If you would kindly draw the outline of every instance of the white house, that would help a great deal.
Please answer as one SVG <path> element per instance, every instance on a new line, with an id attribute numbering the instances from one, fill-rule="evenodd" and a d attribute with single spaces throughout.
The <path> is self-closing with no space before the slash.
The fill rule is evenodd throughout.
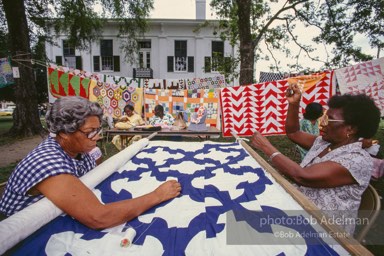
<path id="1" fill-rule="evenodd" d="M 134 69 L 139 68 L 149 68 L 153 70 L 152 78 L 158 79 L 201 78 L 215 76 L 219 74 L 216 70 L 216 64 L 218 60 L 222 61 L 226 57 L 235 57 L 237 54 L 237 48 L 231 46 L 228 41 L 222 41 L 214 31 L 213 26 L 205 26 L 196 31 L 200 24 L 206 23 L 205 14 L 206 4 L 204 0 L 196 0 L 196 19 L 150 19 L 149 22 L 150 29 L 145 34 L 143 38 L 139 39 L 139 60 L 132 64 L 124 59 L 124 54 L 120 48 L 123 38 L 118 36 L 118 24 L 111 20 L 105 26 L 100 39 L 92 43 L 90 49 L 84 51 L 80 51 L 68 45 L 65 34 L 55 35 L 56 41 L 52 44 L 46 43 L 46 54 L 51 61 L 74 68 L 95 72 L 100 72 L 111 75 L 130 77 L 134 77 Z M 234 81 L 233 84 L 238 84 L 238 81 Z M 213 20 L 210 22 L 218 22 Z"/>

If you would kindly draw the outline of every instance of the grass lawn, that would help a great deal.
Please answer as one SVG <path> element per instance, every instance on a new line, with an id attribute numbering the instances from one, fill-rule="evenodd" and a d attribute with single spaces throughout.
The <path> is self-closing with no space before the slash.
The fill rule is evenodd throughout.
<path id="1" fill-rule="evenodd" d="M 15 140 L 10 137 L 5 135 L 3 135 L 9 131 L 13 124 L 13 121 L 12 116 L 0 116 L 0 145 L 8 144 L 9 143 L 13 143 L 11 142 Z"/>
<path id="2" fill-rule="evenodd" d="M 9 131 L 13 124 L 13 121 L 12 116 L 0 116 L 0 146 L 13 143 L 13 142 L 19 140 L 24 138 L 22 138 L 12 137 L 6 134 Z M 42 118 L 41 121 L 43 126 L 46 127 L 44 118 Z"/>

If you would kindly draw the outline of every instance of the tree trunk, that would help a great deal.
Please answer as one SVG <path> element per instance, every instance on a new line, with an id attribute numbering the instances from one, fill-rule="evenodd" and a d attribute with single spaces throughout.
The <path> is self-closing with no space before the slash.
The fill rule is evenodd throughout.
<path id="1" fill-rule="evenodd" d="M 251 12 L 252 0 L 236 0 L 237 4 L 238 12 L 238 22 L 240 47 L 240 77 L 239 79 L 240 85 L 245 85 L 253 83 L 254 56 L 254 49 L 252 41 L 251 32 Z"/>
<path id="2" fill-rule="evenodd" d="M 12 62 L 12 66 L 18 66 L 20 75 L 20 78 L 15 78 L 14 91 L 16 108 L 13 115 L 13 125 L 8 133 L 13 136 L 20 136 L 25 137 L 43 133 L 43 128 L 40 121 L 38 112 L 37 95 L 36 88 L 34 82 L 34 76 L 31 61 L 16 61 L 19 60 L 30 60 L 32 56 L 31 54 L 29 32 L 25 11 L 24 0 L 3 0 L 3 6 L 8 26 L 11 48 L 12 59 L 16 59 Z"/>

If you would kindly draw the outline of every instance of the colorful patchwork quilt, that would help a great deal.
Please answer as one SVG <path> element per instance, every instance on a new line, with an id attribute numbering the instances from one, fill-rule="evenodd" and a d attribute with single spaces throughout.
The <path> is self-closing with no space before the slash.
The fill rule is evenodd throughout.
<path id="1" fill-rule="evenodd" d="M 118 117 L 122 116 L 124 107 L 129 104 L 134 105 L 135 111 L 140 115 L 142 114 L 143 98 L 143 89 L 132 86 L 121 85 L 98 82 L 93 88 L 92 94 L 96 97 L 97 101 L 103 108 L 106 115 Z"/>
<path id="2" fill-rule="evenodd" d="M 106 203 L 138 197 L 151 191 L 168 179 L 177 179 L 182 185 L 181 196 L 157 206 L 131 221 L 110 229 L 100 230 L 92 230 L 66 215 L 59 216 L 23 241 L 14 255 L 160 255 L 345 255 L 349 254 L 332 238 L 327 238 L 327 234 L 319 224 L 303 220 L 309 217 L 299 204 L 237 143 L 221 144 L 209 142 L 201 143 L 194 142 L 182 143 L 163 141 L 152 142 L 117 171 L 96 187 L 95 193 L 99 200 Z M 133 245 L 129 247 L 119 246 L 128 228 L 135 230 L 136 235 L 131 237 Z M 235 227 L 241 227 L 242 232 L 250 232 L 237 234 Z M 252 235 L 263 238 L 251 240 Z M 236 239 L 228 241 L 234 234 Z"/>
<path id="3" fill-rule="evenodd" d="M 138 114 L 142 115 L 143 97 L 143 90 L 138 87 L 139 83 L 137 80 L 124 77 L 111 76 L 71 69 L 59 66 L 57 67 L 51 65 L 48 69 L 49 90 L 52 102 L 57 98 L 64 96 L 80 96 L 88 99 L 92 101 L 97 101 L 103 108 L 105 114 L 120 117 L 122 114 L 123 109 L 127 104 L 131 104 L 135 106 L 135 110 Z M 104 82 L 109 81 L 114 83 Z"/>
<path id="4" fill-rule="evenodd" d="M 231 131 L 241 136 L 251 136 L 257 130 L 264 135 L 272 135 L 285 134 L 285 121 L 287 113 L 288 105 L 285 95 L 288 85 L 288 80 L 275 81 L 244 86 L 229 87 L 221 89 L 220 100 L 221 98 L 222 126 L 223 136 L 232 136 Z M 333 94 L 333 72 L 325 72 L 321 80 L 311 87 L 303 92 L 303 96 L 300 105 L 302 113 L 308 103 L 314 102 L 318 102 L 326 107 L 327 101 Z"/>
<path id="5" fill-rule="evenodd" d="M 218 88 L 222 88 L 227 86 L 225 81 L 225 77 L 222 75 L 218 75 L 218 76 L 202 78 L 200 78 L 186 79 L 187 89 L 207 89 Z"/>
<path id="6" fill-rule="evenodd" d="M 171 114 L 176 117 L 178 112 L 186 112 L 189 116 L 196 111 L 200 106 L 204 106 L 207 110 L 206 124 L 212 126 L 216 126 L 219 118 L 218 112 L 219 110 L 219 89 L 207 89 L 185 90 L 169 90 L 147 89 L 144 92 L 145 116 L 147 120 L 154 115 L 154 110 L 155 106 L 160 104 L 164 107 L 164 111 Z"/>
<path id="7" fill-rule="evenodd" d="M 343 94 L 365 94 L 371 97 L 375 102 L 381 111 L 382 116 L 384 116 L 384 57 L 374 60 L 361 63 L 351 66 L 335 70 L 335 72 L 340 91 Z"/>
<path id="8" fill-rule="evenodd" d="M 101 73 L 94 73 L 89 71 L 76 69 L 71 68 L 64 66 L 60 66 L 53 63 L 50 63 L 48 68 L 57 69 L 64 72 L 64 73 L 68 73 L 84 78 L 88 78 L 94 80 L 101 81 L 105 81 L 105 75 Z"/>
<path id="9" fill-rule="evenodd" d="M 48 67 L 48 71 L 49 91 L 54 98 L 58 98 L 64 96 L 80 96 L 85 98 L 89 98 L 89 91 L 90 79 L 75 75 L 72 73 L 66 72 L 60 69 L 55 69 L 51 67 Z"/>

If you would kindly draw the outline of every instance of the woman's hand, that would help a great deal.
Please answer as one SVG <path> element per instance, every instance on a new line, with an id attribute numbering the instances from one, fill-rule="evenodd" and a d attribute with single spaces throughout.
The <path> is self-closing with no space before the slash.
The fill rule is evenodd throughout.
<path id="1" fill-rule="evenodd" d="M 288 88 L 286 92 L 286 96 L 289 103 L 294 105 L 296 104 L 297 106 L 300 102 L 301 98 L 301 91 L 298 85 L 296 84 L 289 84 Z"/>
<path id="2" fill-rule="evenodd" d="M 272 145 L 267 138 L 263 136 L 260 132 L 257 131 L 252 135 L 251 140 L 251 145 L 255 148 L 261 150 L 266 154 L 269 156 L 273 153 L 277 151 Z"/>
<path id="3" fill-rule="evenodd" d="M 165 182 L 158 187 L 154 192 L 158 197 L 160 200 L 160 202 L 166 201 L 175 197 L 179 195 L 181 190 L 181 184 L 175 180 L 171 180 L 166 182 Z"/>
<path id="4" fill-rule="evenodd" d="M 118 121 L 125 122 L 129 120 L 127 116 L 123 116 L 119 119 L 120 120 Z"/>

